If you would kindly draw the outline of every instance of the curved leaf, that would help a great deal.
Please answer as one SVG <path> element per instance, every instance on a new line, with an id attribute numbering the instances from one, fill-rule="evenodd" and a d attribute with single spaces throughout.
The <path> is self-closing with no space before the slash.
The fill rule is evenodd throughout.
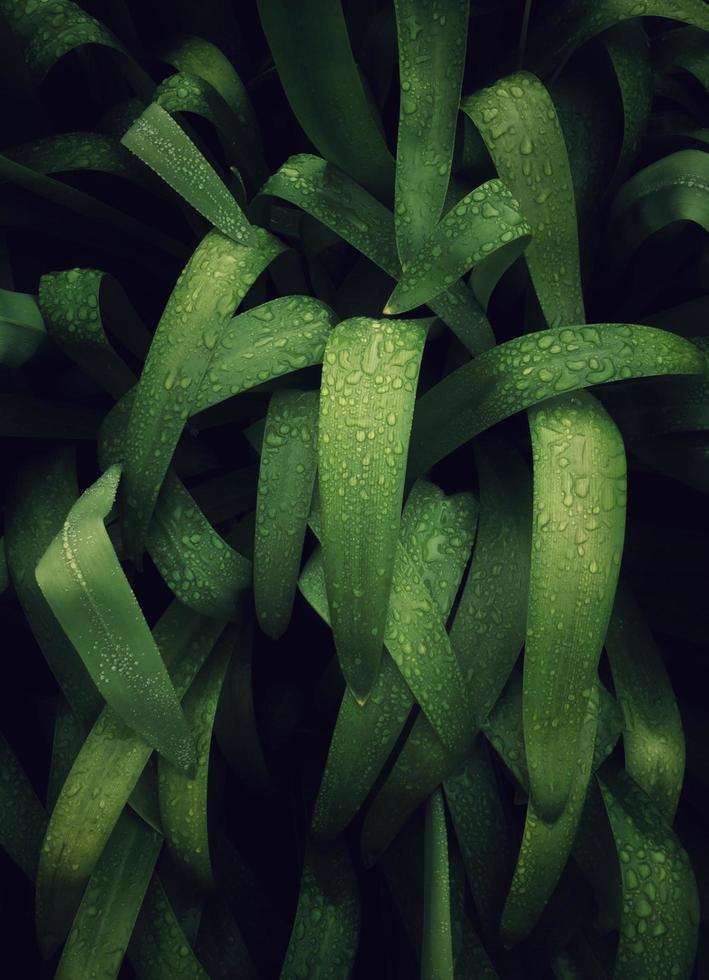
<path id="1" fill-rule="evenodd" d="M 615 25 L 634 18 L 646 16 L 668 18 L 709 31 L 709 12 L 702 0 L 598 0 L 591 6 L 583 0 L 570 0 L 552 11 L 539 25 L 530 39 L 530 61 L 538 73 L 544 74 L 554 69 L 558 70 L 576 49 L 599 34 Z"/>
<path id="2" fill-rule="evenodd" d="M 112 980 L 117 976 L 148 886 L 162 842 L 158 834 L 148 829 L 139 819 L 126 811 L 121 816 L 92 874 L 75 918 L 70 936 L 64 948 L 55 976 L 56 980 L 72 980 L 79 977 L 91 977 L 97 980 Z"/>
<path id="3" fill-rule="evenodd" d="M 546 89 L 535 76 L 527 72 L 517 72 L 463 100 L 461 107 L 477 127 L 494 161 L 498 173 L 516 199 L 531 228 L 532 239 L 525 251 L 525 259 L 541 306 L 549 326 L 581 322 L 584 317 L 584 305 L 581 290 L 574 190 L 564 140 L 554 104 Z"/>
<path id="4" fill-rule="evenodd" d="M 424 912 L 421 974 L 422 980 L 453 980 L 455 975 L 454 966 L 451 918 L 451 886 L 449 868 L 448 841 L 444 801 L 441 791 L 437 790 L 430 797 L 427 805 L 424 844 Z"/>
<path id="5" fill-rule="evenodd" d="M 309 138 L 325 158 L 338 165 L 382 200 L 390 199 L 393 191 L 394 169 L 392 160 L 365 94 L 351 48 L 340 0 L 300 0 L 296 18 L 287 0 L 259 0 L 258 7 L 262 25 L 287 97 L 295 115 Z"/>
<path id="6" fill-rule="evenodd" d="M 254 596 L 259 623 L 264 632 L 276 640 L 285 630 L 289 622 L 296 590 L 305 533 L 315 481 L 317 459 L 318 394 L 314 392 L 286 391 L 274 393 L 270 401 L 262 448 L 256 512 L 256 528 L 254 548 Z"/>
<path id="7" fill-rule="evenodd" d="M 130 729 L 108 705 L 99 716 L 77 756 L 53 809 L 42 849 L 37 879 L 37 923 L 40 945 L 45 955 L 51 955 L 67 934 L 87 882 L 125 805 L 128 801 L 151 755 L 152 749 L 145 740 Z M 179 698 L 184 695 L 224 628 L 223 624 L 203 619 L 175 601 L 155 626 L 154 637 L 164 658 Z"/>
<path id="8" fill-rule="evenodd" d="M 60 531 L 37 564 L 36 577 L 43 594 L 65 632 L 75 646 L 96 685 L 116 713 L 178 767 L 187 771 L 194 766 L 195 755 L 191 737 L 163 661 L 127 579 L 122 571 L 104 526 L 104 520 L 113 505 L 120 475 L 120 467 L 112 467 L 80 497 L 71 509 Z"/>
<path id="9" fill-rule="evenodd" d="M 158 779 L 161 817 L 167 843 L 182 869 L 206 891 L 213 886 L 207 819 L 207 796 L 212 730 L 222 686 L 229 662 L 235 637 L 230 629 L 223 637 L 211 658 L 196 677 L 184 699 L 185 716 L 192 732 L 197 749 L 198 765 L 194 777 L 190 778 L 162 760 L 158 760 Z"/>
<path id="10" fill-rule="evenodd" d="M 391 212 L 336 167 L 314 156 L 302 154 L 290 158 L 265 184 L 260 193 L 284 199 L 314 216 L 382 269 L 395 280 L 401 275 L 394 235 L 394 221 Z M 471 292 L 463 283 L 458 283 L 436 296 L 429 307 L 446 322 L 470 351 L 476 353 L 490 347 L 494 341 L 490 325 Z"/>
<path id="11" fill-rule="evenodd" d="M 699 912 L 696 882 L 686 853 L 656 807 L 625 773 L 616 773 L 606 767 L 598 779 L 618 852 L 623 888 L 623 910 L 620 929 L 620 937 L 614 976 L 615 980 L 632 980 L 640 976 L 655 980 L 670 976 L 686 980 L 691 976 L 697 939 Z"/>
<path id="12" fill-rule="evenodd" d="M 565 393 L 612 381 L 669 374 L 700 374 L 704 372 L 704 358 L 697 348 L 673 334 L 634 324 L 595 324 L 542 331 L 517 338 L 500 345 L 453 372 L 418 399 L 413 424 L 409 465 L 409 478 L 422 474 L 461 445 L 515 413 Z"/>
<path id="13" fill-rule="evenodd" d="M 378 676 L 404 488 L 404 469 L 420 363 L 427 329 L 423 321 L 392 321 L 357 318 L 339 324 L 330 336 L 325 352 L 321 388 L 318 454 L 324 567 L 333 631 L 343 672 L 358 701 L 365 701 Z"/>
<path id="14" fill-rule="evenodd" d="M 158 326 L 136 391 L 126 435 L 127 448 L 122 489 L 124 543 L 130 557 L 139 558 L 158 495 L 177 442 L 189 414 L 207 406 L 196 404 L 197 393 L 215 355 L 219 340 L 235 309 L 255 280 L 280 250 L 280 245 L 265 232 L 261 232 L 254 246 L 240 245 L 216 231 L 212 231 L 200 242 L 170 296 Z"/>
<path id="15" fill-rule="evenodd" d="M 27 294 L 0 289 L 0 363 L 15 367 L 19 367 L 33 357 L 45 339 L 45 325 L 35 297 Z"/>
<path id="16" fill-rule="evenodd" d="M 383 311 L 388 314 L 402 313 L 434 299 L 468 270 L 504 249 L 506 262 L 510 263 L 528 245 L 531 228 L 520 212 L 516 201 L 502 182 L 496 179 L 487 182 L 458 201 L 442 219 L 413 256 L 402 264 L 402 276 Z"/>

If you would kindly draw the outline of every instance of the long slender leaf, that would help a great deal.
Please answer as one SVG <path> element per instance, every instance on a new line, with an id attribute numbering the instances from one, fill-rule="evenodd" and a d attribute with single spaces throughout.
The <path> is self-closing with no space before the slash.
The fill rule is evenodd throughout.
<path id="1" fill-rule="evenodd" d="M 213 725 L 222 686 L 229 663 L 235 636 L 229 629 L 213 655 L 192 684 L 184 700 L 185 714 L 197 746 L 198 764 L 196 774 L 191 779 L 168 763 L 158 760 L 158 773 L 161 816 L 167 842 L 177 861 L 190 876 L 204 889 L 209 889 L 213 884 L 207 821 L 207 801 L 208 777 Z"/>
<path id="2" fill-rule="evenodd" d="M 98 980 L 113 980 L 118 974 L 136 920 L 147 889 L 162 842 L 159 835 L 149 829 L 136 817 L 125 811 L 121 816 L 93 872 L 76 915 L 70 936 L 64 948 L 55 977 L 59 980 L 72 980 L 79 977 L 92 977 Z"/>
<path id="3" fill-rule="evenodd" d="M 439 789 L 431 796 L 427 805 L 424 847 L 424 916 L 422 946 L 422 963 L 421 974 L 422 980 L 453 980 L 455 973 L 454 968 L 451 917 L 451 889 L 445 807 L 442 793 Z"/>
<path id="4" fill-rule="evenodd" d="M 365 94 L 352 53 L 340 0 L 303 0 L 298 6 L 298 17 L 290 17 L 291 9 L 287 0 L 258 0 L 259 14 L 279 75 L 292 108 L 305 132 L 324 157 L 342 168 L 382 200 L 391 199 L 395 168 Z"/>
<path id="5" fill-rule="evenodd" d="M 428 0 L 398 0 L 395 4 L 401 93 L 396 157 L 395 214 L 397 248 L 403 267 L 420 250 L 442 213 L 451 171 L 457 118 L 465 59 L 469 13 L 469 0 L 448 4 L 445 12 L 436 10 Z"/>
<path id="6" fill-rule="evenodd" d="M 322 505 L 324 567 L 334 635 L 343 672 L 357 699 L 365 701 L 378 676 L 404 486 L 405 461 L 420 362 L 426 335 L 425 325 L 418 321 L 391 321 L 357 318 L 337 325 L 326 345 L 321 393 L 318 452 L 320 493 Z"/>
<path id="7" fill-rule="evenodd" d="M 96 721 L 81 749 L 62 788 L 52 812 L 42 850 L 37 879 L 37 919 L 39 940 L 43 950 L 48 956 L 58 947 L 67 933 L 87 882 L 125 805 L 128 801 L 151 755 L 152 748 L 107 706 Z M 173 603 L 155 627 L 154 636 L 168 667 L 178 696 L 184 695 L 223 630 L 223 624 L 203 619 L 177 603 Z"/>
<path id="8" fill-rule="evenodd" d="M 69 512 L 62 528 L 40 560 L 36 572 L 37 580 L 44 596 L 65 632 L 74 644 L 93 680 L 112 708 L 151 744 L 183 770 L 191 770 L 195 761 L 194 746 L 167 671 L 130 586 L 121 569 L 105 529 L 104 520 L 113 505 L 120 475 L 120 467 L 110 469 L 80 497 Z"/>
<path id="9" fill-rule="evenodd" d="M 617 848 L 623 884 L 623 912 L 614 978 L 622 980 L 643 976 L 653 980 L 669 975 L 684 979 L 690 977 L 696 945 L 699 914 L 696 882 L 686 853 L 658 810 L 630 778 L 606 767 L 598 779 Z"/>
<path id="10" fill-rule="evenodd" d="M 270 402 L 264 435 L 259 476 L 254 553 L 254 595 L 259 622 L 263 630 L 275 640 L 283 633 L 289 622 L 296 590 L 305 533 L 315 480 L 317 459 L 318 396 L 316 392 L 303 392 L 289 390 L 273 394 Z"/>
<path id="11" fill-rule="evenodd" d="M 124 540 L 129 555 L 139 559 L 158 494 L 179 436 L 197 398 L 197 392 L 207 374 L 221 335 L 236 307 L 254 281 L 281 249 L 274 239 L 264 231 L 254 246 L 240 245 L 214 230 L 203 239 L 184 270 L 165 307 L 140 378 L 128 425 L 122 499 L 124 510 Z M 197 335 L 200 345 L 193 346 Z"/>

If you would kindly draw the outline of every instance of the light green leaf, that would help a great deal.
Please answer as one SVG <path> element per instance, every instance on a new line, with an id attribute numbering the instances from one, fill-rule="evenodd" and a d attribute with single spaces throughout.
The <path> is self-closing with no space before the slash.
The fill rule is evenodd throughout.
<path id="1" fill-rule="evenodd" d="M 207 406 L 199 403 L 197 393 L 217 352 L 219 340 L 235 309 L 255 280 L 282 248 L 274 239 L 260 229 L 254 245 L 240 245 L 216 231 L 210 232 L 197 247 L 170 296 L 158 326 L 136 391 L 126 435 L 126 454 L 122 490 L 124 542 L 129 556 L 139 559 L 159 492 L 176 445 L 187 418 L 191 413 Z"/>
<path id="2" fill-rule="evenodd" d="M 236 636 L 233 628 L 227 630 L 212 656 L 196 677 L 184 699 L 184 711 L 196 745 L 198 764 L 193 779 L 162 760 L 158 759 L 158 779 L 161 817 L 167 843 L 181 869 L 205 891 L 213 888 L 213 880 L 207 820 L 207 798 L 212 730 L 222 686 Z"/>
<path id="3" fill-rule="evenodd" d="M 256 528 L 254 548 L 254 596 L 259 624 L 268 635 L 276 639 L 285 631 L 290 620 L 295 595 L 305 533 L 315 481 L 317 462 L 318 393 L 286 390 L 274 393 L 270 401 L 262 448 L 256 511 Z"/>
<path id="4" fill-rule="evenodd" d="M 159 103 L 153 103 L 140 115 L 120 141 L 154 171 L 225 236 L 245 246 L 258 244 L 255 232 L 235 199 L 211 165 L 179 125 Z"/>
<path id="5" fill-rule="evenodd" d="M 290 158 L 265 184 L 261 193 L 284 199 L 314 216 L 396 280 L 401 276 L 394 235 L 394 219 L 390 211 L 336 167 L 316 157 L 302 154 Z M 494 343 L 491 327 L 470 290 L 462 283 L 458 283 L 436 296 L 429 307 L 444 320 L 473 354 L 486 349 Z"/>
<path id="6" fill-rule="evenodd" d="M 419 368 L 428 325 L 421 321 L 392 321 L 357 318 L 339 324 L 330 336 L 325 352 L 321 390 L 318 454 L 325 576 L 334 636 L 344 675 L 358 700 L 365 701 L 378 676 L 392 578 L 404 486 L 404 471 Z"/>
<path id="7" fill-rule="evenodd" d="M 131 588 L 121 568 L 105 529 L 104 520 L 112 508 L 120 476 L 120 466 L 110 469 L 80 497 L 71 509 L 60 532 L 46 550 L 36 568 L 37 581 L 44 596 L 65 632 L 75 646 L 97 687 L 118 715 L 179 768 L 189 771 L 195 762 L 194 746 L 167 671 Z"/>
<path id="8" fill-rule="evenodd" d="M 545 88 L 534 75 L 527 72 L 517 72 L 463 100 L 462 107 L 481 133 L 499 174 L 513 196 L 518 200 L 521 211 L 531 227 L 532 240 L 525 250 L 525 257 L 543 311 L 549 326 L 582 322 L 584 315 L 584 305 L 581 291 L 574 191 L 566 150 L 554 103 Z"/>
<path id="9" fill-rule="evenodd" d="M 605 767 L 598 779 L 618 852 L 623 888 L 623 908 L 614 980 L 634 980 L 641 976 L 650 980 L 662 980 L 669 976 L 687 980 L 691 976 L 696 946 L 699 909 L 696 882 L 686 853 L 661 814 L 647 796 L 624 774 Z"/>
<path id="10" fill-rule="evenodd" d="M 524 664 L 524 724 L 526 753 L 529 767 L 531 800 L 540 817 L 549 823 L 559 819 L 577 779 L 581 755 L 582 733 L 596 679 L 599 660 L 612 607 L 624 541 L 626 492 L 626 462 L 622 437 L 603 408 L 585 395 L 577 395 L 539 407 L 530 423 L 534 464 L 534 509 L 529 603 Z"/>
<path id="11" fill-rule="evenodd" d="M 417 402 L 411 439 L 409 478 L 423 474 L 437 462 L 477 435 L 517 412 L 561 394 L 612 381 L 669 374 L 700 374 L 705 372 L 703 356 L 694 346 L 672 334 L 635 324 L 596 324 L 548 330 L 519 337 L 500 345 L 453 372 L 426 392 Z"/>
<path id="12" fill-rule="evenodd" d="M 64 948 L 55 976 L 56 980 L 77 980 L 81 977 L 90 977 L 96 980 L 113 980 L 117 976 L 147 889 L 162 842 L 159 836 L 128 811 L 123 812 L 90 878 L 75 918 L 70 936 Z"/>
<path id="13" fill-rule="evenodd" d="M 42 593 L 35 577 L 36 566 L 55 537 L 61 530 L 67 514 L 78 497 L 74 452 L 67 447 L 30 460 L 16 470 L 9 492 L 6 513 L 5 544 L 10 578 L 30 628 L 49 666 L 72 710 L 83 725 L 91 725 L 101 709 L 103 701 L 77 651 L 65 634 Z"/>
<path id="14" fill-rule="evenodd" d="M 37 879 L 37 922 L 40 945 L 45 955 L 51 955 L 66 936 L 88 880 L 152 753 L 151 746 L 107 706 L 99 716 L 77 756 L 54 806 L 42 849 Z M 204 619 L 175 601 L 157 623 L 154 636 L 179 697 L 185 694 L 223 629 L 223 624 Z"/>
<path id="15" fill-rule="evenodd" d="M 517 203 L 501 180 L 494 179 L 485 183 L 459 200 L 445 215 L 411 258 L 402 263 L 402 276 L 383 311 L 388 314 L 403 313 L 438 297 L 441 292 L 452 286 L 458 278 L 504 248 L 504 257 L 500 259 L 506 267 L 529 245 L 531 228 L 521 212 Z"/>

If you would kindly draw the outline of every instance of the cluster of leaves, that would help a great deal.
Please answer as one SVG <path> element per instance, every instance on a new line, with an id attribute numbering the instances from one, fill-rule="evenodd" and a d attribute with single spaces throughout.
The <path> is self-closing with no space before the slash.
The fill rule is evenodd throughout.
<path id="1" fill-rule="evenodd" d="M 709 7 L 704 0 L 259 0 L 258 4 L 0 0 L 0 56 L 5 120 L 0 166 L 0 436 L 3 446 L 2 614 L 9 645 L 0 726 L 0 843 L 5 851 L 4 948 L 23 963 L 17 975 L 62 978 L 317 978 L 376 977 L 666 980 L 701 976 L 706 951 L 698 896 L 708 882 L 706 708 L 699 679 L 705 652 L 709 394 L 706 371 L 709 300 Z"/>

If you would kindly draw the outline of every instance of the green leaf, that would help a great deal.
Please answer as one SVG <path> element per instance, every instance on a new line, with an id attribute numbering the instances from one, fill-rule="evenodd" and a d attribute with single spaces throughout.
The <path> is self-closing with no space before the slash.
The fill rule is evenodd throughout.
<path id="1" fill-rule="evenodd" d="M 502 444 L 495 455 L 478 450 L 481 491 L 481 521 L 470 571 L 451 629 L 451 640 L 467 692 L 467 709 L 470 719 L 466 728 L 470 739 L 497 699 L 519 654 L 526 624 L 531 518 L 531 488 L 525 465 Z M 438 785 L 454 774 L 464 761 L 459 749 L 469 750 L 469 739 L 455 748 L 443 743 L 427 717 L 420 715 L 416 720 L 380 791 L 370 807 L 364 824 L 362 845 L 366 860 L 371 864 L 382 853 L 410 815 Z"/>
<path id="2" fill-rule="evenodd" d="M 203 378 L 190 411 L 195 414 L 219 403 L 228 398 L 281 376 L 321 362 L 329 333 L 337 321 L 337 317 L 327 305 L 309 296 L 287 296 L 273 300 L 243 312 L 229 321 L 224 327 L 208 369 Z"/>
<path id="3" fill-rule="evenodd" d="M 180 126 L 159 103 L 152 103 L 125 133 L 121 142 L 155 172 L 226 237 L 244 246 L 257 245 L 256 234 L 237 202 L 214 169 Z"/>
<path id="4" fill-rule="evenodd" d="M 330 336 L 325 352 L 321 390 L 318 456 L 323 531 L 322 538 L 326 583 L 334 636 L 344 675 L 358 700 L 365 701 L 378 676 L 403 494 L 406 455 L 420 362 L 426 335 L 426 324 L 420 321 L 392 321 L 357 318 L 339 324 Z"/>
<path id="5" fill-rule="evenodd" d="M 624 540 L 626 491 L 626 462 L 622 437 L 608 415 L 596 401 L 578 395 L 539 407 L 530 423 L 534 464 L 534 509 L 529 603 L 524 662 L 524 724 L 526 753 L 529 767 L 531 799 L 539 816 L 549 823 L 559 819 L 577 780 L 583 730 L 614 597 Z"/>
<path id="6" fill-rule="evenodd" d="M 162 842 L 159 836 L 128 811 L 124 811 L 103 851 L 86 888 L 55 975 L 56 980 L 72 980 L 79 977 L 91 977 L 97 980 L 113 980 L 117 976 L 147 889 Z"/>
<path id="7" fill-rule="evenodd" d="M 290 158 L 265 184 L 261 193 L 285 199 L 315 217 L 396 280 L 401 276 L 394 235 L 394 219 L 390 211 L 336 167 L 316 157 L 302 154 Z M 437 296 L 430 306 L 451 328 L 472 353 L 487 349 L 494 343 L 491 327 L 470 290 L 460 282 Z"/>
<path id="8" fill-rule="evenodd" d="M 360 906 L 358 886 L 348 851 L 343 843 L 320 845 L 308 843 L 303 867 L 297 908 L 289 943 L 280 975 L 281 980 L 297 980 L 305 971 L 316 980 L 328 977 L 345 979 L 350 976 L 359 940 Z"/>
<path id="9" fill-rule="evenodd" d="M 44 174 L 69 173 L 76 171 L 96 171 L 122 177 L 153 190 L 161 189 L 161 183 L 153 178 L 149 170 L 115 138 L 100 133 L 79 131 L 79 132 L 57 134 L 7 149 L 3 152 L 9 159 Z"/>
<path id="10" fill-rule="evenodd" d="M 451 923 L 451 887 L 449 867 L 448 842 L 444 800 L 441 791 L 437 790 L 431 796 L 427 804 L 424 844 L 424 914 L 421 962 L 421 980 L 453 980 L 455 975 Z"/>
<path id="11" fill-rule="evenodd" d="M 391 199 L 394 179 L 393 162 L 365 93 L 352 52 L 340 0 L 300 0 L 296 18 L 287 0 L 259 0 L 258 7 L 262 25 L 282 84 L 295 116 L 312 143 L 325 158 L 339 166 L 381 200 Z"/>
<path id="12" fill-rule="evenodd" d="M 251 586 L 252 570 L 251 562 L 236 550 L 217 533 L 191 495 L 170 466 L 166 474 L 146 536 L 146 546 L 163 579 L 176 597 L 191 609 L 218 620 L 228 620 L 235 618 L 238 595 Z M 104 467 L 110 466 L 124 458 L 126 422 L 134 394 L 130 393 L 105 418 L 100 437 L 100 461 Z"/>
<path id="13" fill-rule="evenodd" d="M 46 323 L 48 336 L 91 377 L 113 397 L 119 398 L 136 383 L 135 376 L 111 345 L 103 326 L 100 292 L 104 274 L 96 270 L 71 270 L 63 273 L 50 273 L 41 278 L 39 288 L 39 306 Z"/>
<path id="14" fill-rule="evenodd" d="M 85 45 L 100 45 L 115 51 L 119 56 L 122 69 L 136 92 L 147 99 L 153 86 L 151 80 L 128 53 L 123 45 L 110 30 L 71 0 L 55 0 L 50 7 L 44 4 L 33 5 L 19 0 L 3 0 L 0 10 L 11 28 L 21 41 L 27 66 L 35 82 L 41 82 L 55 63 L 67 53 Z"/>
<path id="15" fill-rule="evenodd" d="M 594 682 L 591 695 L 585 702 L 585 712 L 574 749 L 575 767 L 570 784 L 569 792 L 560 815 L 554 822 L 545 821 L 537 810 L 533 797 L 529 800 L 519 855 L 503 912 L 501 923 L 501 934 L 506 944 L 517 944 L 525 938 L 535 925 L 558 882 L 572 849 L 583 810 L 591 774 L 598 719 L 598 689 Z M 525 684 L 527 675 L 527 659 L 525 659 Z M 530 782 L 533 771 L 530 766 Z"/>
<path id="16" fill-rule="evenodd" d="M 233 620 L 237 615 L 238 597 L 252 586 L 252 563 L 217 533 L 174 472 L 169 470 L 164 481 L 146 537 L 146 547 L 165 582 L 177 598 L 191 609 L 218 620 Z"/>
<path id="17" fill-rule="evenodd" d="M 117 714 L 178 767 L 189 771 L 195 763 L 194 746 L 167 671 L 128 581 L 121 569 L 104 525 L 104 519 L 112 508 L 120 477 L 120 466 L 110 469 L 80 497 L 70 510 L 60 532 L 51 543 L 37 565 L 36 577 L 43 594 L 68 637 L 75 646 L 97 687 Z"/>
<path id="18" fill-rule="evenodd" d="M 591 7 L 583 0 L 571 0 L 550 12 L 539 24 L 530 40 L 529 60 L 538 74 L 545 74 L 555 68 L 559 70 L 576 49 L 604 31 L 624 21 L 639 17 L 664 17 L 709 31 L 709 12 L 702 0 L 614 0 L 597 0 Z"/>
<path id="19" fill-rule="evenodd" d="M 649 120 L 652 106 L 652 60 L 649 40 L 640 22 L 626 22 L 604 33 L 603 40 L 614 70 L 622 102 L 624 123 L 622 140 L 614 174 L 614 183 L 624 177 L 636 157 Z"/>
<path id="20" fill-rule="evenodd" d="M 290 620 L 297 584 L 305 533 L 315 480 L 317 461 L 318 393 L 287 390 L 275 393 L 270 400 L 262 449 L 259 475 L 254 552 L 254 596 L 259 624 L 268 635 L 276 640 L 285 631 Z"/>
<path id="21" fill-rule="evenodd" d="M 28 294 L 20 293 L 0 288 L 0 363 L 15 367 L 19 367 L 32 358 L 45 340 L 45 325 L 35 297 Z"/>
<path id="22" fill-rule="evenodd" d="M 541 307 L 549 326 L 582 322 L 585 315 L 580 276 L 574 190 L 565 145 L 554 104 L 545 87 L 529 72 L 518 72 L 462 100 L 462 108 L 479 130 L 501 178 L 518 201 L 522 213 L 531 227 L 532 240 L 525 250 L 525 257 Z"/>
<path id="23" fill-rule="evenodd" d="M 158 778 L 161 816 L 167 843 L 179 866 L 205 891 L 213 888 L 213 881 L 207 821 L 207 798 L 212 732 L 217 706 L 235 639 L 235 632 L 231 628 L 225 634 L 207 663 L 196 677 L 184 699 L 184 711 L 197 748 L 198 765 L 193 779 L 162 760 L 158 760 Z"/>
<path id="24" fill-rule="evenodd" d="M 317 836 L 333 837 L 350 821 L 372 787 L 406 721 L 414 702 L 413 694 L 391 658 L 385 655 L 377 683 L 364 705 L 359 705 L 349 688 L 343 696 L 313 816 L 313 831 Z M 465 495 L 447 497 L 433 485 L 421 481 L 412 489 L 402 516 L 398 550 L 407 550 L 412 565 L 395 564 L 385 642 L 389 651 L 404 642 L 417 649 L 428 622 L 436 623 L 438 616 L 427 615 L 417 621 L 397 578 L 412 567 L 422 584 L 421 595 L 434 600 L 442 622 L 450 612 L 469 553 L 475 528 L 476 514 L 472 499 Z M 315 552 L 301 576 L 300 587 L 305 597 L 325 620 L 330 621 L 320 552 Z M 389 625 L 395 617 L 410 621 L 403 639 Z"/>
<path id="25" fill-rule="evenodd" d="M 442 213 L 450 176 L 467 43 L 469 0 L 457 0 L 446 5 L 445 13 L 437 11 L 429 0 L 395 0 L 399 60 L 400 102 L 396 160 L 395 213 L 397 248 L 403 266 L 420 251 Z"/>
<path id="26" fill-rule="evenodd" d="M 235 309 L 255 280 L 280 250 L 280 245 L 267 233 L 259 230 L 255 245 L 240 245 L 216 231 L 210 232 L 197 247 L 171 294 L 159 323 L 136 391 L 126 435 L 126 455 L 122 490 L 124 542 L 129 556 L 139 559 L 158 495 L 177 442 L 189 414 L 207 406 L 199 403 L 197 394 L 217 351 L 218 342 Z"/>
<path id="27" fill-rule="evenodd" d="M 709 163 L 706 152 L 689 148 L 664 157 L 635 174 L 620 190 L 613 203 L 610 216 L 616 253 L 620 258 L 634 251 L 651 235 L 675 221 L 690 221 L 696 223 L 706 231 L 709 227 Z"/>
<path id="28" fill-rule="evenodd" d="M 267 175 L 257 121 L 248 93 L 232 64 L 216 45 L 201 37 L 187 35 L 174 39 L 160 54 L 161 59 L 183 73 L 189 73 L 203 79 L 219 94 L 231 111 L 238 131 L 239 155 L 237 166 L 246 180 L 252 181 L 255 186 L 259 186 Z"/>
<path id="29" fill-rule="evenodd" d="M 413 425 L 409 463 L 409 479 L 422 474 L 461 445 L 515 413 L 559 395 L 612 381 L 669 374 L 699 374 L 704 372 L 704 358 L 694 346 L 670 333 L 634 324 L 597 324 L 553 329 L 518 337 L 486 352 L 437 383 L 418 400 Z"/>
<path id="30" fill-rule="evenodd" d="M 6 512 L 5 545 L 10 578 L 29 626 L 49 666 L 73 712 L 84 725 L 91 725 L 101 709 L 103 701 L 78 653 L 63 631 L 40 589 L 35 576 L 35 567 L 55 537 L 61 530 L 67 514 L 78 496 L 74 452 L 66 447 L 38 458 L 30 459 L 16 470 L 9 492 Z"/>
<path id="31" fill-rule="evenodd" d="M 480 489 L 480 521 L 471 565 L 450 631 L 451 642 L 460 663 L 474 703 L 476 727 L 481 725 L 499 697 L 523 645 L 527 616 L 532 518 L 532 488 L 528 466 L 511 446 L 499 439 L 488 437 L 476 441 L 474 449 Z"/>
<path id="32" fill-rule="evenodd" d="M 240 142 L 243 132 L 231 110 L 222 97 L 208 81 L 196 74 L 181 71 L 163 80 L 156 89 L 153 97 L 154 103 L 173 116 L 181 112 L 186 112 L 202 117 L 214 127 L 228 162 L 238 172 L 244 160 L 240 150 Z M 240 217 L 242 223 L 246 220 Z"/>
<path id="33" fill-rule="evenodd" d="M 77 756 L 52 812 L 42 850 L 37 879 L 37 928 L 41 949 L 50 956 L 66 936 L 88 880 L 152 753 L 152 747 L 107 706 L 96 721 Z M 154 635 L 179 697 L 184 695 L 224 628 L 222 623 L 206 620 L 174 601 L 155 626 Z"/>
<path id="34" fill-rule="evenodd" d="M 699 908 L 696 882 L 686 853 L 661 814 L 647 796 L 623 773 L 604 767 L 599 782 L 619 858 L 623 891 L 623 908 L 614 980 L 634 980 L 640 976 L 655 980 L 670 976 L 685 980 L 690 977 L 696 948 Z"/>
<path id="35" fill-rule="evenodd" d="M 504 263 L 509 264 L 527 247 L 530 240 L 531 228 L 520 212 L 517 202 L 503 183 L 496 179 L 487 182 L 465 196 L 450 209 L 410 259 L 402 263 L 402 276 L 383 311 L 388 314 L 403 313 L 435 298 L 471 268 L 478 265 L 500 250 L 505 249 Z"/>
<path id="36" fill-rule="evenodd" d="M 499 924 L 514 863 L 514 855 L 496 777 L 485 741 L 478 739 L 468 759 L 460 771 L 446 779 L 443 785 L 446 800 L 461 853 L 466 876 L 482 928 L 483 937 L 494 947 L 498 942 Z"/>
<path id="37" fill-rule="evenodd" d="M 634 781 L 649 797 L 668 822 L 672 822 L 681 791 L 684 772 L 685 748 L 681 717 L 660 652 L 638 606 L 624 587 L 617 592 L 606 639 L 606 644 L 616 694 L 623 713 L 624 725 L 623 735 L 625 768 Z"/>

